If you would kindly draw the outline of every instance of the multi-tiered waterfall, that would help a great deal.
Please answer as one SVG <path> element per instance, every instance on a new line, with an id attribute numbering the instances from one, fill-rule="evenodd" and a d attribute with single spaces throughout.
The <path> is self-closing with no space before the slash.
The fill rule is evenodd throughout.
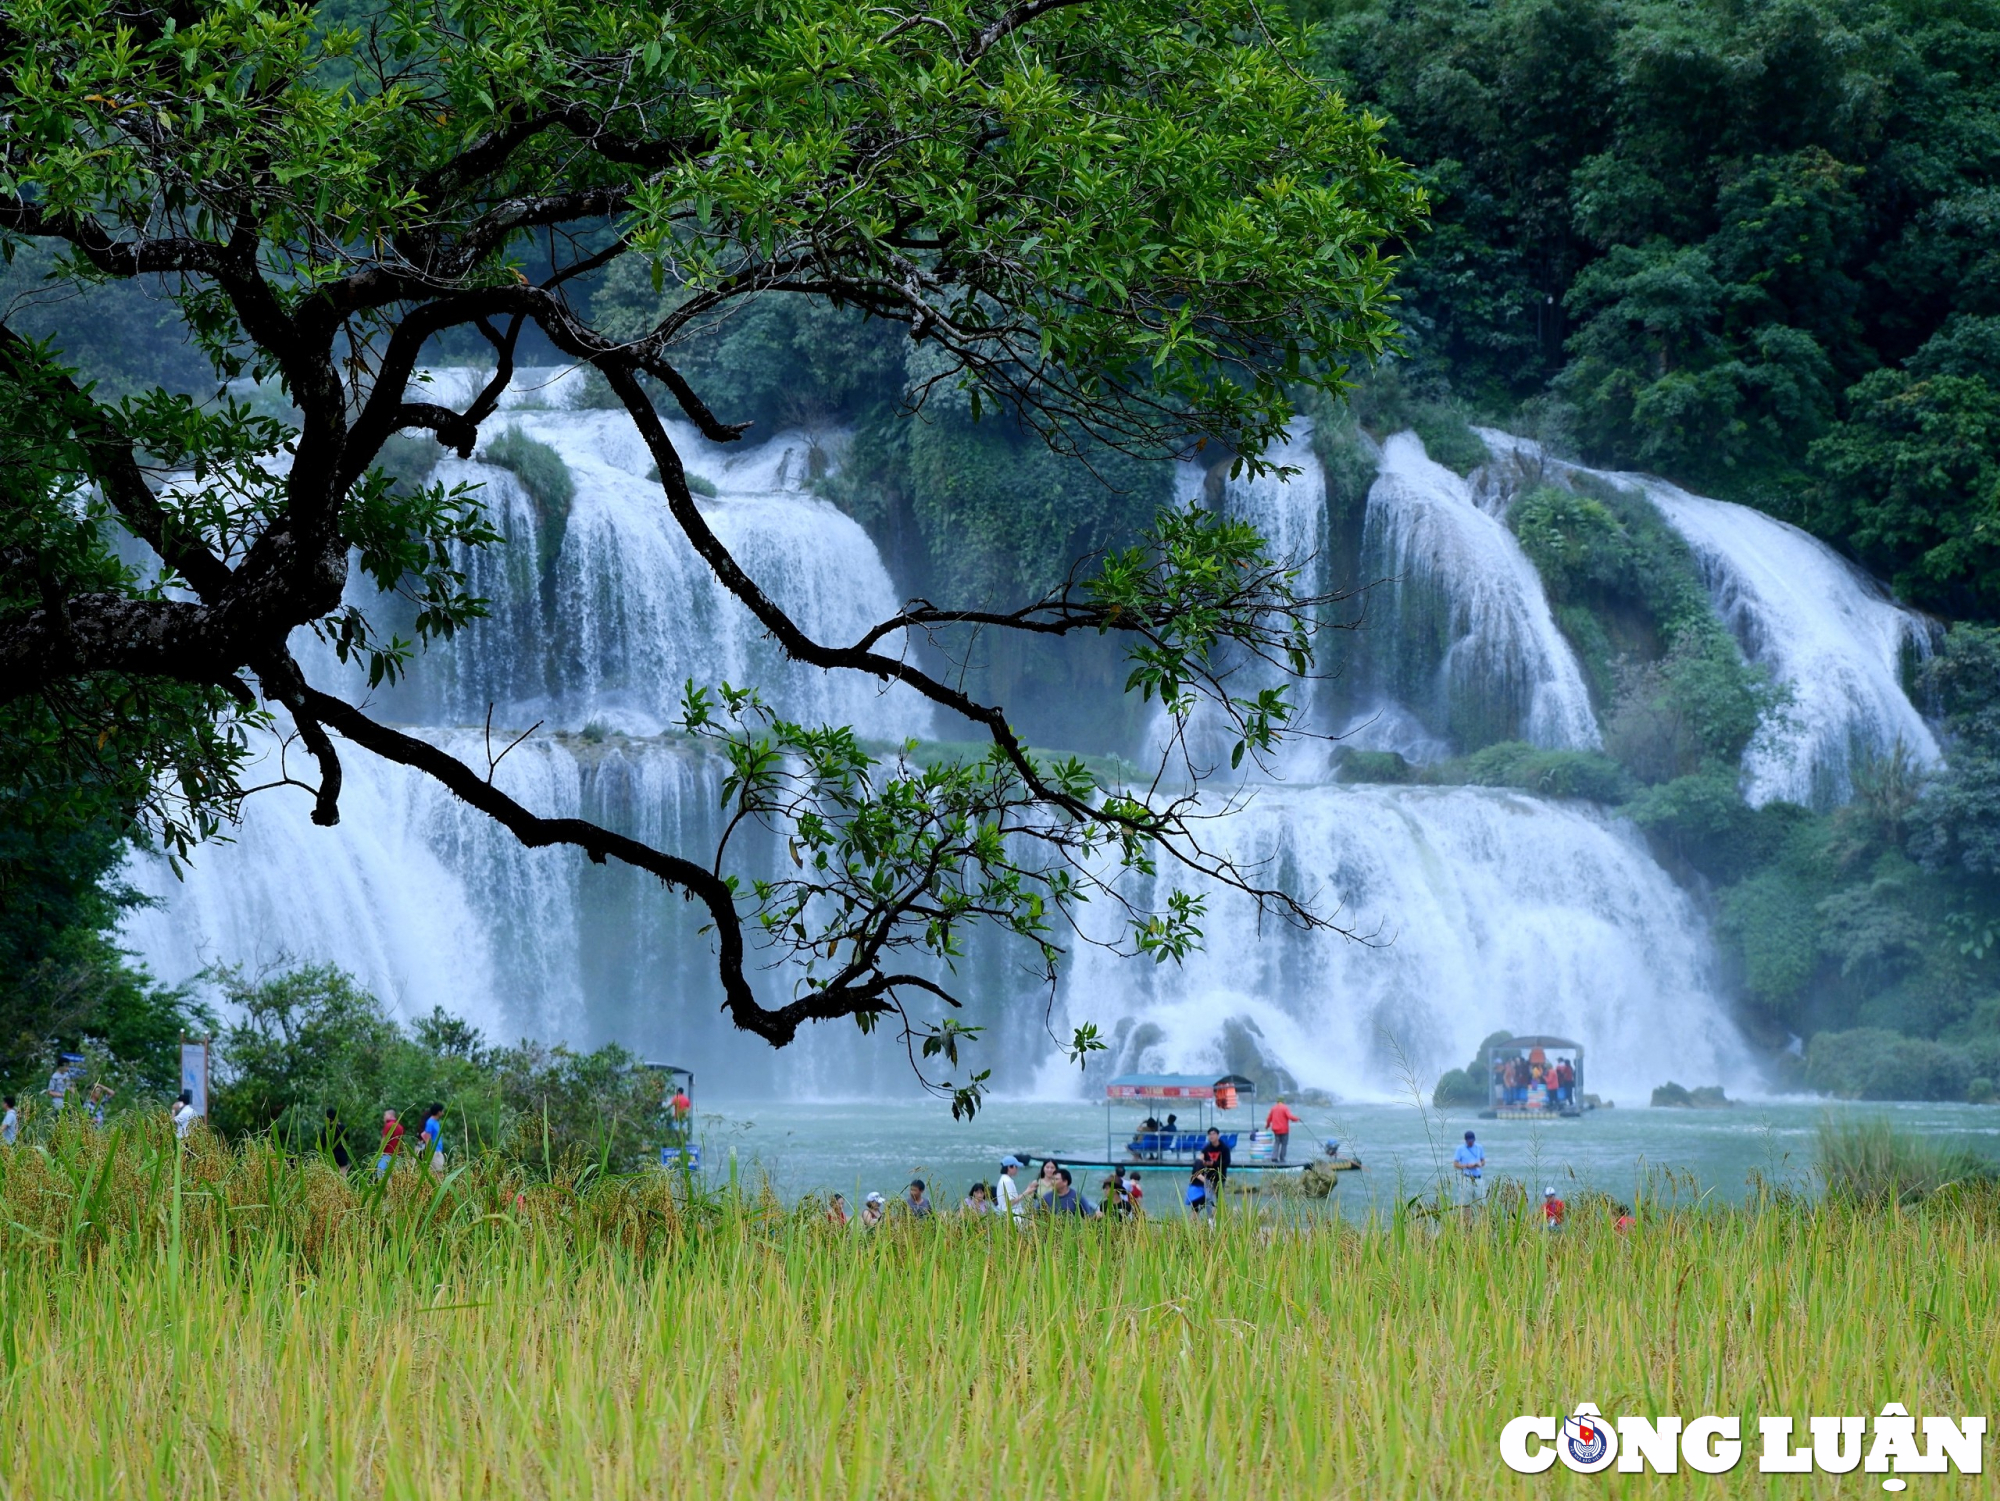
<path id="1" fill-rule="evenodd" d="M 1480 788 L 1344 786 L 1330 781 L 1324 751 L 1285 757 L 1278 778 L 1243 785 L 1241 810 L 1211 826 L 1210 841 L 1341 917 L 1353 936 L 1296 933 L 1263 920 L 1240 895 L 1210 889 L 1205 949 L 1183 966 L 1129 963 L 1080 944 L 1054 1001 L 1054 1022 L 1095 1020 L 1129 1065 L 1192 1068 L 1258 1054 L 1308 1083 L 1359 1097 L 1400 1094 L 1405 1067 L 1428 1080 L 1495 1028 L 1558 1031 L 1587 1041 L 1594 1085 L 1640 1092 L 1665 1077 L 1744 1080 L 1747 1064 L 1717 990 L 1703 917 L 1628 823 L 1593 807 Z M 141 858 L 131 874 L 158 902 L 130 919 L 128 940 L 161 979 L 180 981 L 210 962 L 338 961 L 407 1015 L 442 1005 L 499 1033 L 625 1044 L 693 1064 L 719 1085 L 849 1095 L 898 1086 L 908 1072 L 896 1049 L 837 1025 L 778 1055 L 723 1024 L 698 915 L 649 878 L 563 850 L 526 851 L 429 782 L 349 748 L 341 827 L 313 828 L 305 795 L 289 788 L 254 797 L 233 843 L 202 850 L 185 881 Z M 754 682 L 788 716 L 852 723 L 875 738 L 969 736 L 913 696 L 861 677 L 832 678 L 788 664 L 677 536 L 645 451 L 621 413 L 568 408 L 572 382 L 525 375 L 483 438 L 515 426 L 561 453 L 577 489 L 563 525 L 552 529 L 510 472 L 447 459 L 439 478 L 482 482 L 512 544 L 474 561 L 474 587 L 493 601 L 492 618 L 432 654 L 374 708 L 479 765 L 516 731 L 544 727 L 499 763 L 500 784 L 541 813 L 583 815 L 698 856 L 718 833 L 716 766 L 670 731 L 683 683 Z M 1377 579 L 1361 633 L 1333 638 L 1342 691 L 1304 690 L 1308 722 L 1425 757 L 1462 745 L 1469 726 L 1554 747 L 1594 747 L 1599 733 L 1583 678 L 1527 560 L 1502 522 L 1507 485 L 1462 481 L 1406 434 L 1388 440 L 1362 528 L 1362 573 Z M 1794 692 L 1793 714 L 1753 749 L 1748 784 L 1761 796 L 1838 792 L 1853 752 L 1901 740 L 1927 759 L 1937 748 L 1897 680 L 1898 656 L 1923 638 L 1913 619 L 1812 539 L 1753 514 L 1650 484 L 1648 493 L 1697 550 L 1723 617 Z M 801 434 L 735 453 L 675 429 L 690 466 L 717 486 L 704 512 L 754 576 L 822 639 L 848 639 L 895 609 L 893 573 L 859 525 L 811 493 L 807 478 L 826 458 Z M 1048 1000 L 999 942 L 978 946 L 960 980 L 988 1030 L 985 1056 L 1002 1091 L 1074 1087 L 1075 1072 L 1049 1068 Z M 1223 504 L 1254 518 L 1279 549 L 1306 560 L 1312 587 L 1334 585 L 1324 490 L 1304 427 L 1281 456 L 1298 474 L 1226 485 Z M 323 685 L 360 696 L 362 687 L 315 653 L 308 669 Z M 1510 463 L 1556 470 L 1530 448 L 1492 437 Z"/>

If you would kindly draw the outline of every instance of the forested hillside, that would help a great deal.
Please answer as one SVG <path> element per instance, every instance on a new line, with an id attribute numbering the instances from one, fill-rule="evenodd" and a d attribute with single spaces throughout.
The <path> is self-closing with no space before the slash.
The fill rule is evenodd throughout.
<path id="1" fill-rule="evenodd" d="M 2000 7 L 1988 0 L 1672 0 L 1294 0 L 1328 78 L 1384 119 L 1390 147 L 1420 170 L 1434 198 L 1429 228 L 1406 246 L 1404 331 L 1414 382 L 1601 465 L 1648 469 L 1702 492 L 1758 505 L 1834 541 L 1918 605 L 1960 618 L 2000 613 Z"/>

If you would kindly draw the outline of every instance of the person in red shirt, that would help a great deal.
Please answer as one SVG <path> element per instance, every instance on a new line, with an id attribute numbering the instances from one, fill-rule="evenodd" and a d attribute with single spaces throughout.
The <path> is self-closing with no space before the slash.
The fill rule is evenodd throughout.
<path id="1" fill-rule="evenodd" d="M 380 1151 L 376 1172 L 379 1178 L 388 1171 L 400 1146 L 404 1130 L 392 1108 L 384 1113 Z"/>
<path id="2" fill-rule="evenodd" d="M 1562 1228 L 1566 1211 L 1566 1203 L 1557 1194 L 1556 1188 L 1549 1186 L 1544 1189 L 1543 1211 L 1545 1218 L 1545 1229 L 1556 1232 Z"/>
<path id="3" fill-rule="evenodd" d="M 1272 1132 L 1274 1143 L 1273 1162 L 1285 1162 L 1287 1158 L 1289 1135 L 1293 1124 L 1302 1120 L 1288 1106 L 1280 1096 L 1274 1103 L 1267 1115 L 1266 1128 Z"/>

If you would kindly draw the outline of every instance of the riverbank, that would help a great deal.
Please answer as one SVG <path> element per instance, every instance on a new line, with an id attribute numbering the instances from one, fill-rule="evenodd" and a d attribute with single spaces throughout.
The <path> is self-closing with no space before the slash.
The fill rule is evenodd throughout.
<path id="1" fill-rule="evenodd" d="M 1648 1208 L 1621 1234 L 1600 1199 L 1572 1198 L 1569 1229 L 1551 1237 L 1532 1215 L 1497 1214 L 1473 1228 L 1425 1216 L 1280 1228 L 1248 1211 L 1215 1226 L 896 1224 L 871 1237 L 829 1229 L 811 1200 L 789 1208 L 772 1195 L 692 1192 L 662 1176 L 540 1183 L 475 1167 L 444 1183 L 410 1172 L 379 1190 L 265 1150 L 201 1142 L 183 1159 L 158 1132 L 94 1139 L 78 1132 L 41 1151 L 8 1153 L 0 1183 L 0 1362 L 0 1494 L 79 1497 L 429 1497 L 1503 1496 L 1575 1492 L 1604 1482 L 1506 1472 L 1497 1447 L 1503 1421 L 1589 1399 L 1611 1413 L 1870 1414 L 1894 1399 L 1921 1413 L 1980 1414 L 2000 1382 L 2000 1199 L 1971 1187 L 1884 1212 L 1770 1196 L 1741 1209 Z M 1753 1450 L 1731 1476 L 1621 1477 L 1621 1494 L 1768 1493 Z M 1800 1480 L 1796 1495 L 1878 1494 L 1879 1475 Z M 1980 1482 L 1917 1478 L 1942 1495 Z"/>

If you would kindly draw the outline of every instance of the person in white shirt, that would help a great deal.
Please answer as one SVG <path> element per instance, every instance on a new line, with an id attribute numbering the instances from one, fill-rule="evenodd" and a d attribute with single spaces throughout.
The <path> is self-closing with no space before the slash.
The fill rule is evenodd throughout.
<path id="1" fill-rule="evenodd" d="M 9 1095 L 4 1098 L 4 1114 L 0 1114 L 0 1144 L 11 1146 L 16 1143 L 19 1127 L 19 1116 L 15 1096 Z"/>
<path id="2" fill-rule="evenodd" d="M 1026 1229 L 1028 1209 L 1027 1195 L 1017 1182 L 1015 1174 L 1023 1164 L 1019 1158 L 1009 1154 L 1001 1158 L 1001 1172 L 994 1186 L 997 1213 L 1009 1218 L 1019 1227 Z"/>
<path id="3" fill-rule="evenodd" d="M 191 1101 L 191 1092 L 184 1091 L 176 1102 L 172 1112 L 172 1118 L 177 1138 L 184 1139 L 188 1136 L 197 1117 Z"/>

